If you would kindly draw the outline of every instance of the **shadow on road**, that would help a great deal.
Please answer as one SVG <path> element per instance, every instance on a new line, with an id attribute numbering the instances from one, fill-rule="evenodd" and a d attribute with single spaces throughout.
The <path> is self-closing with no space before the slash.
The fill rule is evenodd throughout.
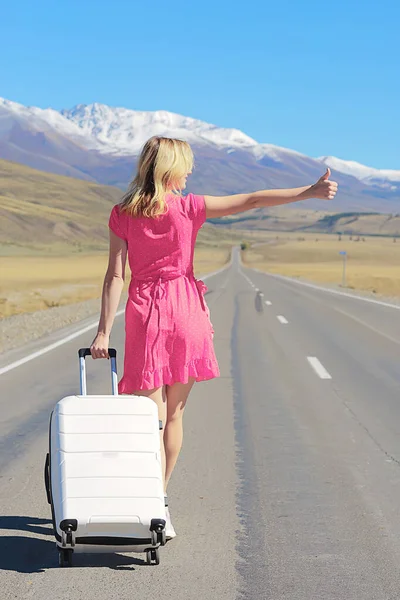
<path id="1" fill-rule="evenodd" d="M 18 530 L 45 535 L 53 535 L 53 531 L 50 519 L 46 519 L 33 517 L 19 516 L 0 516 L 0 529 L 14 530 Z M 47 527 L 40 527 L 43 525 L 47 525 Z"/>
<path id="2" fill-rule="evenodd" d="M 57 551 L 50 520 L 24 516 L 8 516 L 0 518 L 0 529 L 7 530 L 17 530 L 37 534 L 51 536 L 51 540 L 21 535 L 0 535 L 0 570 L 14 571 L 22 573 L 42 573 L 49 569 L 60 568 L 58 564 L 58 551 Z M 134 570 L 134 566 L 147 566 L 146 561 L 131 555 L 114 554 L 77 554 L 73 556 L 73 567 L 105 567 L 116 570 Z"/>

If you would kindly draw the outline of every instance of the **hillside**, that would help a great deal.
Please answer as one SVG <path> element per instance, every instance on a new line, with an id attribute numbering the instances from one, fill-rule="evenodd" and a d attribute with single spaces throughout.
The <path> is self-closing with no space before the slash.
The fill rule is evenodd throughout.
<path id="1" fill-rule="evenodd" d="M 340 233 L 354 235 L 400 236 L 400 214 L 394 214 L 354 212 L 345 212 L 329 213 L 324 211 L 310 210 L 286 206 L 269 209 L 264 211 L 254 211 L 244 214 L 240 214 L 220 219 L 210 219 L 209 222 L 219 227 L 223 227 L 232 231 L 279 232 Z"/>
<path id="2" fill-rule="evenodd" d="M 105 224 L 105 219 L 111 208 L 121 195 L 121 191 L 116 188 L 90 183 L 85 181 L 38 171 L 16 163 L 0 160 L 0 242 L 1 246 L 13 245 L 30 248 L 33 246 L 44 247 L 50 244 L 55 247 L 67 244 L 72 246 L 97 249 L 106 243 L 108 234 Z"/>
<path id="3" fill-rule="evenodd" d="M 3 255 L 21 253 L 48 253 L 51 246 L 51 253 L 99 251 L 106 251 L 108 243 L 108 232 L 107 221 L 111 209 L 121 196 L 121 189 L 113 187 L 100 185 L 82 180 L 43 172 L 12 162 L 0 160 L 0 253 Z M 221 229 L 207 223 L 199 233 L 199 244 L 209 244 L 241 240 L 242 232 L 230 232 L 227 228 L 221 239 Z"/>

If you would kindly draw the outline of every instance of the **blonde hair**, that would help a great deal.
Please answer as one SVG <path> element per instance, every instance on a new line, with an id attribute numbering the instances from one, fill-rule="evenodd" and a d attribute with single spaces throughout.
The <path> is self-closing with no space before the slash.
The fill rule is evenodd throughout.
<path id="1" fill-rule="evenodd" d="M 130 184 L 120 203 L 120 209 L 135 217 L 156 217 L 166 212 L 165 194 L 170 191 L 181 195 L 182 191 L 175 188 L 178 181 L 193 169 L 194 159 L 192 150 L 189 144 L 183 140 L 154 136 L 145 143 L 139 158 L 136 175 Z"/>

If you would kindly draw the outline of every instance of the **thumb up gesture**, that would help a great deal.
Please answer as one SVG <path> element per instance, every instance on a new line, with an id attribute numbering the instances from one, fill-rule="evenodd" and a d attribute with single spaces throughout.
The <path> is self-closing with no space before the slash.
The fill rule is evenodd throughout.
<path id="1" fill-rule="evenodd" d="M 310 192 L 311 198 L 316 198 L 328 200 L 332 200 L 335 196 L 337 192 L 338 186 L 336 182 L 328 180 L 331 174 L 329 166 L 326 171 L 315 184 L 311 186 Z"/>

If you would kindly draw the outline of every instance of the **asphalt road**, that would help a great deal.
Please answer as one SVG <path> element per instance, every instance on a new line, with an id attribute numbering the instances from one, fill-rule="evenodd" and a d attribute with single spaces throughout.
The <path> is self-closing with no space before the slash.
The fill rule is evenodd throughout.
<path id="1" fill-rule="evenodd" d="M 78 391 L 78 347 L 90 345 L 93 330 L 1 375 L 0 516 L 0 599 L 73 600 L 153 599 L 284 600 L 397 600 L 400 596 L 400 372 L 399 368 L 400 314 L 398 309 L 326 292 L 240 267 L 236 253 L 231 267 L 206 280 L 221 378 L 195 385 L 186 409 L 184 447 L 169 489 L 171 513 L 178 537 L 161 549 L 161 566 L 146 566 L 142 555 L 76 555 L 73 568 L 59 569 L 43 482 L 43 463 L 47 445 L 47 426 L 50 411 L 59 398 Z M 90 393 L 105 393 L 111 388 L 107 361 L 88 362 Z M 111 341 L 117 348 L 122 365 L 123 317 L 116 318 Z M 42 341 L 0 359 L 0 368 L 38 349 Z"/>

